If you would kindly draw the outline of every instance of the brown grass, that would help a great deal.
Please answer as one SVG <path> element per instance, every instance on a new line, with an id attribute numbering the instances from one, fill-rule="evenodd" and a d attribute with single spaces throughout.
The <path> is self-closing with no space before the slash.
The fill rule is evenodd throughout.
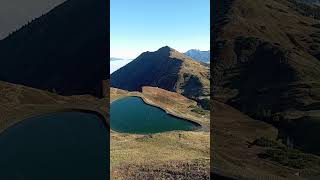
<path id="1" fill-rule="evenodd" d="M 210 134 L 208 131 L 209 119 L 209 113 L 204 118 L 193 112 L 188 107 L 192 105 L 196 105 L 196 102 L 188 99 L 176 93 L 169 92 L 158 88 L 148 87 L 144 87 L 142 93 L 136 92 L 130 92 L 117 89 L 111 87 L 111 101 L 128 96 L 138 96 L 143 98 L 148 103 L 162 108 L 173 114 L 185 117 L 193 120 L 203 125 L 208 130 L 203 129 L 200 131 L 176 131 L 163 133 L 159 133 L 151 135 L 139 135 L 120 133 L 111 131 L 111 143 L 110 147 L 111 165 L 111 175 L 112 179 L 137 179 L 141 178 L 148 179 L 175 178 L 202 177 L 209 177 L 210 146 L 209 148 Z M 188 174 L 186 170 L 191 173 Z"/>
<path id="2" fill-rule="evenodd" d="M 89 95 L 69 96 L 61 96 L 45 91 L 14 84 L 4 82 L 0 82 L 0 110 L 1 108 L 0 117 L 0 132 L 13 125 L 27 118 L 41 114 L 59 111 L 67 109 L 78 109 L 94 111 L 99 113 L 107 119 L 107 112 L 106 112 L 109 102 L 107 98 L 102 99 L 98 99 L 94 97 Z"/>

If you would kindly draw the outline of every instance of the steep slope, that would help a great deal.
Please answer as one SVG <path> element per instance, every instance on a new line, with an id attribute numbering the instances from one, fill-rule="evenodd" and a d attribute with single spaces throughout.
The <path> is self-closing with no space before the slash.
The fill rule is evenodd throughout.
<path id="1" fill-rule="evenodd" d="M 292 150 L 293 154 L 285 153 L 289 149 L 281 145 L 278 140 L 278 130 L 270 124 L 257 120 L 255 120 L 228 105 L 221 103 L 217 101 L 213 101 L 213 105 L 215 109 L 212 115 L 211 131 L 213 139 L 211 146 L 214 151 L 211 151 L 211 169 L 213 174 L 216 174 L 221 177 L 228 177 L 239 180 L 246 179 L 258 179 L 262 180 L 277 179 L 303 179 L 305 178 L 319 175 L 320 165 L 320 158 L 309 154 L 304 154 L 300 152 Z M 275 160 L 271 152 L 275 152 Z"/>
<path id="2" fill-rule="evenodd" d="M 46 13 L 58 5 L 64 2 L 66 0 L 27 0 L 29 1 L 21 0 L 2 0 L 0 3 L 0 28 L 1 26 L 0 35 L 0 39 L 4 38 L 11 33 L 26 24 L 30 21 Z"/>
<path id="3" fill-rule="evenodd" d="M 201 51 L 196 49 L 193 49 L 189 50 L 186 52 L 184 54 L 194 59 L 195 60 L 200 61 L 198 62 L 210 63 L 210 51 Z"/>
<path id="4" fill-rule="evenodd" d="M 214 84 L 216 85 L 216 96 L 220 101 L 225 102 L 250 115 L 256 118 L 268 121 L 284 128 L 288 128 L 290 124 L 286 119 L 297 119 L 305 115 L 309 116 L 309 110 L 320 110 L 320 43 L 319 39 L 320 31 L 319 27 L 320 21 L 303 14 L 296 9 L 302 8 L 292 1 L 284 0 L 279 1 L 273 0 L 268 0 L 264 1 L 260 0 L 235 0 L 225 4 L 216 4 L 226 8 L 219 16 L 214 23 L 215 28 L 213 32 L 214 41 L 213 42 L 214 59 L 212 64 Z M 313 148 L 306 148 L 308 151 L 320 153 L 320 149 L 313 146 Z M 304 146 L 302 141 L 296 141 L 296 146 Z"/>
<path id="5" fill-rule="evenodd" d="M 108 10 L 108 6 L 107 1 L 97 0 L 70 0 L 55 8 L 48 13 L 36 19 L 0 42 L 0 80 L 11 82 L 17 84 L 21 84 L 32 87 L 47 90 L 53 90 L 63 95 L 82 94 L 89 94 L 101 95 L 101 82 L 108 74 L 108 64 L 106 60 L 108 44 L 108 26 L 107 22 Z"/>
<path id="6" fill-rule="evenodd" d="M 209 68 L 204 66 L 198 62 L 171 48 L 166 46 L 155 52 L 147 52 L 143 53 L 137 58 L 111 75 L 111 86 L 117 88 L 133 91 L 141 91 L 142 86 L 152 86 L 180 93 L 187 97 L 200 101 L 209 97 Z"/>

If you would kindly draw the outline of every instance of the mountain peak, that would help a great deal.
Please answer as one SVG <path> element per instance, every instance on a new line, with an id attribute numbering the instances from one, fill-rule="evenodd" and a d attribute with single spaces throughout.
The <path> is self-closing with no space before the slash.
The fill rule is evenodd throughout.
<path id="1" fill-rule="evenodd" d="M 176 50 L 168 46 L 163 46 L 165 47 L 162 47 L 156 51 L 158 51 L 161 52 L 159 51 L 163 52 L 167 52 L 176 51 Z"/>
<path id="2" fill-rule="evenodd" d="M 111 74 L 111 86 L 117 88 L 133 91 L 141 91 L 143 86 L 152 86 L 180 93 L 188 97 L 196 99 L 201 96 L 208 96 L 209 92 L 209 69 L 206 67 L 172 48 L 168 46 L 164 46 L 156 51 L 143 53 L 137 58 L 120 69 Z"/>
<path id="3" fill-rule="evenodd" d="M 161 48 L 156 51 L 155 54 L 162 56 L 166 56 L 172 58 L 178 59 L 182 60 L 190 58 L 186 56 L 182 53 L 168 46 L 165 46 Z"/>

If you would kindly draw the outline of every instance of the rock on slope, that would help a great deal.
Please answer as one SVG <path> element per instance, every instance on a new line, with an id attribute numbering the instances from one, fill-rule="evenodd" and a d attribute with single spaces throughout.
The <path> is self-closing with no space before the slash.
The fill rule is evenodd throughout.
<path id="1" fill-rule="evenodd" d="M 105 58 L 107 57 L 108 39 L 107 15 L 108 9 L 106 1 L 96 0 L 69 0 L 55 8 L 48 13 L 36 19 L 23 27 L 0 42 L 0 80 L 46 90 L 53 90 L 63 95 L 82 94 L 89 94 L 101 95 L 101 81 L 108 76 L 108 64 Z"/>
<path id="2" fill-rule="evenodd" d="M 205 97 L 209 97 L 209 68 L 204 66 L 198 62 L 171 48 L 166 46 L 161 48 L 155 52 L 147 52 L 143 53 L 137 58 L 111 75 L 111 86 L 117 88 L 133 91 L 141 91 L 142 86 L 152 86 L 157 87 L 171 91 L 177 92 L 192 99 L 200 100 Z"/>

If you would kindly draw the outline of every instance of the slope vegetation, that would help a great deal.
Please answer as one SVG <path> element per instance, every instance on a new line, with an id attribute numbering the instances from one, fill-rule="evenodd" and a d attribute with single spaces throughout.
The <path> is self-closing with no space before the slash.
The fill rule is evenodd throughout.
<path id="1" fill-rule="evenodd" d="M 212 36 L 213 58 L 211 65 L 215 100 L 212 126 L 216 141 L 212 145 L 216 147 L 214 153 L 216 157 L 211 166 L 215 166 L 213 173 L 223 176 L 227 174 L 236 179 L 292 179 L 319 176 L 319 159 L 320 149 L 318 144 L 320 140 L 318 135 L 320 124 L 319 118 L 320 104 L 320 31 L 319 26 L 320 22 L 315 11 L 318 7 L 292 0 L 227 0 L 225 1 L 215 1 Z M 273 137 L 268 136 L 267 129 L 272 129 L 276 130 Z M 255 136 L 255 140 L 248 137 L 248 132 Z M 260 129 L 263 122 L 268 128 Z M 225 172 L 224 169 L 229 169 L 234 172 Z M 244 129 L 250 125 L 252 130 Z"/>
<path id="2" fill-rule="evenodd" d="M 253 117 L 273 124 L 294 138 L 295 146 L 310 152 L 319 154 L 318 138 L 314 137 L 307 143 L 301 140 L 311 138 L 311 134 L 317 134 L 317 128 L 312 128 L 306 123 L 298 128 L 298 123 L 301 118 L 307 117 L 316 123 L 318 118 L 316 111 L 320 111 L 320 38 L 320 21 L 308 15 L 301 13 L 304 7 L 290 0 L 268 0 L 264 1 L 260 0 L 229 1 L 221 2 L 216 6 L 223 7 L 215 22 L 214 37 L 214 61 L 212 65 L 216 97 L 219 101 L 224 102 Z"/>

